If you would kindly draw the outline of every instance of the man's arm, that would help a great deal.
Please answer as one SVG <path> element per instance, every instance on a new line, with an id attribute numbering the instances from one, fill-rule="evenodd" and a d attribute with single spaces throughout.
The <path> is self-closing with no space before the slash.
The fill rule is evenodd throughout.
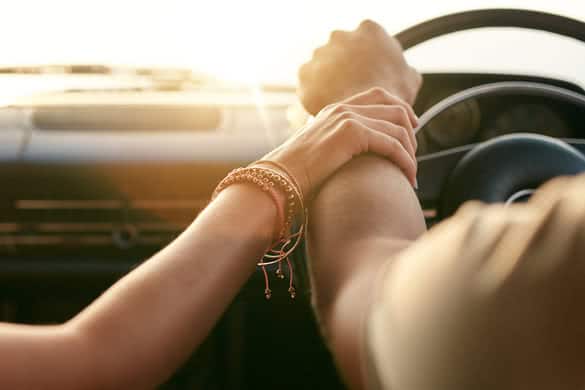
<path id="1" fill-rule="evenodd" d="M 354 388 L 363 387 L 363 379 L 360 375 L 362 337 L 361 324 L 373 291 L 372 285 L 383 264 L 422 233 L 425 228 L 423 217 L 415 195 L 404 174 L 391 161 L 369 156 L 365 156 L 351 161 L 324 185 L 312 206 L 309 240 L 309 254 L 312 273 L 315 309 L 321 322 L 323 332 L 333 351 L 339 367 L 347 382 Z M 299 93 L 306 110 L 314 114 L 328 104 L 342 100 L 353 93 L 374 87 L 383 88 L 399 99 L 410 120 L 400 122 L 411 134 L 416 149 L 416 143 L 412 129 L 416 124 L 416 117 L 410 106 L 414 101 L 422 82 L 420 74 L 407 64 L 398 41 L 386 33 L 382 27 L 371 21 L 364 21 L 355 31 L 334 31 L 326 45 L 315 50 L 312 60 L 300 68 L 299 75 Z M 393 123 L 397 118 L 386 118 Z"/>
<path id="2" fill-rule="evenodd" d="M 364 388 L 364 383 L 361 374 L 363 335 L 362 323 L 374 292 L 373 285 L 384 264 L 392 259 L 392 255 L 405 247 L 425 230 L 424 218 L 416 196 L 403 173 L 387 160 L 372 156 L 362 156 L 348 163 L 324 185 L 312 204 L 309 243 L 309 252 L 315 309 L 320 320 L 323 332 L 333 352 L 342 375 L 351 388 Z"/>
<path id="3" fill-rule="evenodd" d="M 379 24 L 369 20 L 364 20 L 355 31 L 333 31 L 327 44 L 316 49 L 310 61 L 300 67 L 299 72 L 299 87 L 298 92 L 305 109 L 310 113 L 314 115 L 327 105 L 347 98 L 355 94 L 373 87 L 381 87 L 399 97 L 407 103 L 412 105 L 422 84 L 422 76 L 408 64 L 403 54 L 401 46 L 397 39 L 388 34 Z"/>

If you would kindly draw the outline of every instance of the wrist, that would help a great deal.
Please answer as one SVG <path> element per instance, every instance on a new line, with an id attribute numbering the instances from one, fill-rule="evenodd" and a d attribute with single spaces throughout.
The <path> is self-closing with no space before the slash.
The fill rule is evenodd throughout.
<path id="1" fill-rule="evenodd" d="M 415 102 L 419 91 L 422 85 L 423 80 L 421 74 L 415 69 L 409 66 L 404 75 L 400 80 L 395 87 L 395 91 L 391 91 L 408 103 L 411 107 Z"/>
<path id="2" fill-rule="evenodd" d="M 406 102 L 410 105 L 413 105 L 415 101 L 423 81 L 422 77 L 418 71 L 411 67 L 399 72 L 389 70 L 386 74 L 389 76 L 385 77 L 381 77 L 373 79 L 368 83 L 363 84 L 355 93 L 359 93 L 374 87 L 381 87 L 393 95 L 398 97 Z"/>
<path id="3" fill-rule="evenodd" d="M 364 92 L 375 87 L 380 87 L 387 91 L 391 94 L 401 99 L 411 106 L 414 104 L 422 83 L 422 77 L 414 70 L 415 74 L 407 79 L 397 81 L 396 79 L 381 78 L 373 80 L 369 82 L 349 87 L 341 91 L 337 94 L 332 94 L 322 102 L 322 106 L 315 112 L 314 116 L 323 108 L 329 104 L 331 104 L 342 101 L 350 97 Z"/>
<path id="4" fill-rule="evenodd" d="M 237 219 L 243 217 L 248 221 L 247 225 L 250 230 L 249 232 L 262 247 L 266 249 L 271 245 L 275 236 L 276 227 L 279 222 L 277 206 L 269 194 L 263 191 L 258 187 L 249 183 L 238 183 L 228 187 L 219 194 L 217 200 L 223 198 L 225 202 L 237 208 L 237 212 L 233 213 L 234 225 L 238 224 Z"/>
<path id="5" fill-rule="evenodd" d="M 280 242 L 285 238 L 290 238 L 288 235 L 291 227 L 293 226 L 293 218 L 300 212 L 305 217 L 303 196 L 302 192 L 296 179 L 284 165 L 275 161 L 265 160 L 260 160 L 245 168 L 239 168 L 232 171 L 221 181 L 213 192 L 212 199 L 216 198 L 221 192 L 235 184 L 247 184 L 262 192 L 270 198 L 276 211 L 276 221 L 272 226 L 274 227 L 273 242 L 275 245 Z"/>

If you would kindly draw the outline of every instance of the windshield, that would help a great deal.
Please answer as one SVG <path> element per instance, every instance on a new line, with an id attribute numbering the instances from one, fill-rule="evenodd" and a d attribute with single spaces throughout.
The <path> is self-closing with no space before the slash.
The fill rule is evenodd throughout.
<path id="1" fill-rule="evenodd" d="M 546 11 L 585 21 L 585 3 L 574 0 L 511 0 L 499 1 L 445 0 L 439 1 L 413 0 L 402 2 L 366 0 L 354 1 L 339 1 L 296 0 L 291 2 L 256 0 L 236 1 L 218 0 L 203 2 L 187 0 L 128 1 L 110 0 L 89 1 L 71 0 L 46 1 L 21 0 L 3 4 L 0 28 L 4 43 L 0 58 L 0 66 L 51 64 L 93 64 L 184 67 L 225 80 L 295 85 L 297 67 L 311 57 L 312 50 L 326 41 L 332 29 L 354 29 L 363 18 L 375 19 L 393 33 L 427 19 L 453 12 L 481 8 L 527 8 Z M 454 36 L 446 43 L 439 42 L 414 49 L 408 56 L 416 66 L 429 70 L 462 68 L 473 71 L 509 67 L 514 71 L 566 76 L 585 85 L 585 46 L 562 39 L 544 39 L 534 33 L 518 32 L 513 36 L 489 35 L 478 31 L 473 39 Z M 448 56 L 443 55 L 446 47 L 450 50 Z M 567 58 L 560 60 L 558 52 Z M 520 42 L 523 52 L 518 53 Z"/>

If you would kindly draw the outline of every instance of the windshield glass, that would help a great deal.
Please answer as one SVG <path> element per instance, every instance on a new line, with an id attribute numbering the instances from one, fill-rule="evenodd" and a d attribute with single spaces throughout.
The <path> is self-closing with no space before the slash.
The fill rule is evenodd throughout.
<path id="1" fill-rule="evenodd" d="M 393 2 L 385 0 L 338 1 L 298 0 L 291 2 L 256 0 L 237 1 L 217 0 L 205 2 L 186 0 L 128 1 L 110 0 L 89 1 L 69 0 L 18 0 L 3 5 L 0 30 L 5 42 L 0 57 L 0 66 L 51 64 L 93 64 L 184 67 L 225 80 L 295 85 L 297 67 L 310 58 L 312 50 L 326 41 L 332 29 L 354 29 L 363 18 L 375 19 L 393 33 L 430 18 L 458 11 L 482 8 L 527 8 L 555 13 L 585 21 L 585 3 L 573 0 L 524 0 L 486 1 L 458 0 Z M 511 71 L 557 75 L 585 84 L 585 45 L 523 32 L 503 36 L 501 31 L 491 34 L 479 30 L 470 38 L 457 37 L 461 34 L 415 49 L 408 55 L 416 66 L 430 70 L 451 69 Z M 517 52 L 521 43 L 522 53 Z"/>

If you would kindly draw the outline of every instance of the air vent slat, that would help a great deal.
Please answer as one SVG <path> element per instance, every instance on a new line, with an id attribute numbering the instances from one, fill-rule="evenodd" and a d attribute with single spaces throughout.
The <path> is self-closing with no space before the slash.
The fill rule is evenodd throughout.
<path id="1" fill-rule="evenodd" d="M 133 249 L 159 247 L 169 242 L 188 226 L 199 212 L 207 204 L 207 199 L 149 199 L 128 201 L 117 199 L 20 199 L 3 204 L 0 225 L 0 254 L 28 252 L 35 250 L 50 254 L 76 253 L 86 247 L 97 248 L 108 253 L 124 253 Z"/>

